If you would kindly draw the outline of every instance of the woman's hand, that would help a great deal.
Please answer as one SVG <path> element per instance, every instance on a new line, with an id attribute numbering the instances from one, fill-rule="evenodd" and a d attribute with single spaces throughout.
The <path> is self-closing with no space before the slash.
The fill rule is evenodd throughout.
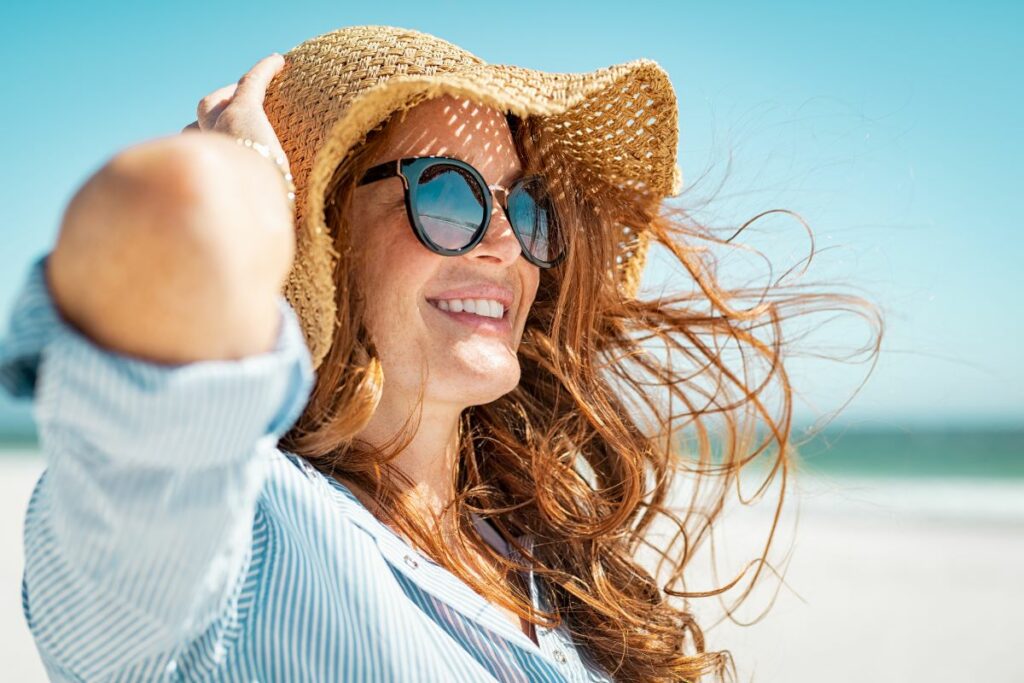
<path id="1" fill-rule="evenodd" d="M 274 157 L 286 157 L 274 130 L 267 117 L 263 106 L 266 90 L 271 80 L 285 64 L 285 58 L 276 52 L 259 61 L 235 83 L 219 88 L 201 99 L 197 108 L 197 120 L 185 127 L 181 132 L 198 131 L 216 131 L 226 133 L 232 137 L 248 138 L 267 146 Z"/>
<path id="2" fill-rule="evenodd" d="M 281 319 L 276 300 L 290 271 L 295 250 L 294 215 L 280 188 L 280 173 L 235 143 L 233 137 L 247 137 L 268 146 L 274 155 L 284 154 L 263 107 L 267 86 L 285 63 L 277 53 L 260 60 L 238 83 L 215 91 L 199 102 L 197 121 L 184 128 L 183 133 L 140 143 L 116 154 L 78 190 L 65 210 L 58 239 L 47 263 L 47 280 L 58 309 L 80 332 L 101 346 L 143 359 L 179 364 L 204 359 L 239 358 L 272 348 Z M 197 135 L 189 131 L 220 132 L 228 135 Z M 120 304 L 111 310 L 110 300 Z"/>

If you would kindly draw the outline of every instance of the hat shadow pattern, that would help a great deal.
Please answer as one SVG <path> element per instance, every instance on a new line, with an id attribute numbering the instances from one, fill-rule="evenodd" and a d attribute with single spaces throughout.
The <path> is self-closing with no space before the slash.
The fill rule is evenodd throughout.
<path id="1" fill-rule="evenodd" d="M 263 106 L 289 161 L 296 188 L 296 254 L 283 292 L 299 318 L 315 369 L 320 365 L 332 344 L 337 312 L 333 274 L 339 256 L 324 219 L 325 194 L 337 165 L 376 127 L 396 112 L 441 95 L 458 96 L 521 118 L 538 118 L 550 146 L 544 151 L 560 163 L 573 164 L 580 175 L 619 188 L 628 188 L 657 199 L 680 194 L 683 176 L 677 164 L 678 111 L 675 93 L 666 73 L 654 60 L 640 59 L 581 73 L 552 73 L 511 65 L 492 65 L 452 43 L 423 32 L 388 26 L 354 26 L 338 29 L 300 43 L 285 54 L 285 65 L 269 85 Z M 645 257 L 647 236 L 624 227 L 616 260 L 625 293 L 635 296 Z"/>

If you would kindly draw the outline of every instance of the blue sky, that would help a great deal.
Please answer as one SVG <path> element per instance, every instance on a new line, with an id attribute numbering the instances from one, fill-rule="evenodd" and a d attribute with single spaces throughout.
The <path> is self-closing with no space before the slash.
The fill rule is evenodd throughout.
<path id="1" fill-rule="evenodd" d="M 882 356 L 872 376 L 843 412 L 845 422 L 886 427 L 933 422 L 1024 424 L 1024 363 L 1020 355 L 1023 239 L 1019 223 L 1024 101 L 1016 84 L 1024 51 L 1018 34 L 1024 15 L 1019 3 L 879 3 L 500 3 L 404 2 L 382 3 L 23 3 L 0 11 L 5 106 L 0 109 L 5 151 L 0 224 L 0 329 L 4 329 L 14 294 L 32 258 L 50 249 L 64 208 L 78 186 L 117 150 L 146 139 L 176 132 L 195 117 L 196 102 L 209 91 L 234 81 L 261 57 L 342 25 L 389 24 L 426 31 L 461 45 L 491 63 L 511 63 L 552 71 L 584 71 L 642 57 L 656 59 L 671 75 L 680 103 L 680 161 L 695 202 L 725 184 L 699 216 L 719 225 L 737 225 L 763 210 L 782 207 L 798 212 L 813 229 L 818 250 L 805 281 L 841 281 L 879 304 L 887 323 Z M 803 420 L 836 409 L 857 389 L 868 366 L 808 360 L 795 361 L 790 377 L 801 393 L 795 410 Z M 783 259 L 806 253 L 806 239 L 796 221 L 773 217 L 746 234 L 753 245 Z M 823 347 L 853 350 L 867 329 L 850 320 L 821 326 L 812 340 Z M 648 274 L 652 281 L 672 281 L 657 263 Z"/>

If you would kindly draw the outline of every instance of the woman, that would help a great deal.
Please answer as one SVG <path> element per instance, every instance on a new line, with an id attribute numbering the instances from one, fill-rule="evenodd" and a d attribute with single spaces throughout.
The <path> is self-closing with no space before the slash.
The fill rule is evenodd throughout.
<path id="1" fill-rule="evenodd" d="M 770 426 L 785 476 L 790 389 L 783 372 L 781 419 L 701 338 L 728 335 L 778 367 L 779 352 L 743 326 L 781 318 L 783 304 L 766 300 L 748 311 L 730 304 L 748 292 L 723 290 L 686 238 L 703 235 L 671 217 L 662 200 L 678 193 L 675 98 L 661 69 L 646 59 L 586 74 L 553 74 L 489 65 L 447 42 L 419 32 L 372 26 L 340 29 L 263 60 L 237 83 L 205 97 L 189 134 L 143 144 L 117 155 L 81 189 L 68 207 L 54 251 L 34 264 L 0 349 L 0 379 L 14 396 L 34 396 L 47 469 L 36 486 L 27 516 L 23 609 L 50 676 L 55 680 L 466 681 L 692 680 L 729 674 L 729 652 L 709 652 L 684 599 L 703 595 L 680 590 L 681 574 L 747 456 L 742 412 L 750 409 Z M 649 302 L 636 296 L 645 247 L 653 240 L 693 276 L 698 292 Z M 684 551 L 659 550 L 671 579 L 664 585 L 637 557 L 658 513 L 677 524 Z M 669 506 L 668 489 L 684 469 L 688 478 L 721 480 L 712 499 Z M 732 452 L 712 467 L 704 419 L 731 415 Z M 701 440 L 696 464 L 679 447 L 680 419 L 689 419 Z M 719 393 L 703 397 L 698 378 L 720 379 Z"/>

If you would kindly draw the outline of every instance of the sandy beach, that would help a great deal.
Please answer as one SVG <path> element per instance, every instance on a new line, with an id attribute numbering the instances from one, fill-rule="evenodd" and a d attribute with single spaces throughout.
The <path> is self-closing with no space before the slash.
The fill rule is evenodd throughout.
<path id="1" fill-rule="evenodd" d="M 765 683 L 865 683 L 1024 683 L 1024 660 L 1018 655 L 1024 632 L 1018 612 L 1024 605 L 1024 482 L 948 481 L 834 480 L 809 478 L 803 482 L 796 526 L 785 512 L 769 556 L 784 575 L 784 583 L 770 575 L 739 610 L 738 619 L 749 623 L 765 612 L 760 621 L 744 627 L 727 620 L 706 631 L 709 649 L 732 651 L 741 681 Z M 726 527 L 732 541 L 724 547 L 757 548 L 767 534 L 769 517 L 753 514 Z M 757 557 L 748 553 L 731 559 Z"/>
<path id="2" fill-rule="evenodd" d="M 699 616 L 707 613 L 705 631 L 709 649 L 732 651 L 741 681 L 765 683 L 947 683 L 1019 683 L 1024 681 L 1024 659 L 1019 656 L 1024 629 L 1016 612 L 1024 607 L 1024 482 L 942 481 L 937 482 L 806 478 L 801 485 L 798 523 L 786 515 L 770 557 L 784 560 L 774 566 L 786 572 L 783 586 L 771 576 L 736 616 L 748 622 L 767 610 L 756 624 L 741 627 L 727 620 L 711 626 L 714 603 L 698 609 Z M 0 562 L 0 661 L 4 661 L 4 680 L 29 683 L 46 680 L 20 608 L 20 582 L 23 559 L 21 532 L 28 496 L 44 465 L 36 455 L 0 452 L 0 544 L 6 549 Z M 764 510 L 729 518 L 727 551 L 754 549 L 767 530 Z M 729 560 L 754 559 L 738 551 Z M 783 554 L 793 551 L 786 566 Z"/>

